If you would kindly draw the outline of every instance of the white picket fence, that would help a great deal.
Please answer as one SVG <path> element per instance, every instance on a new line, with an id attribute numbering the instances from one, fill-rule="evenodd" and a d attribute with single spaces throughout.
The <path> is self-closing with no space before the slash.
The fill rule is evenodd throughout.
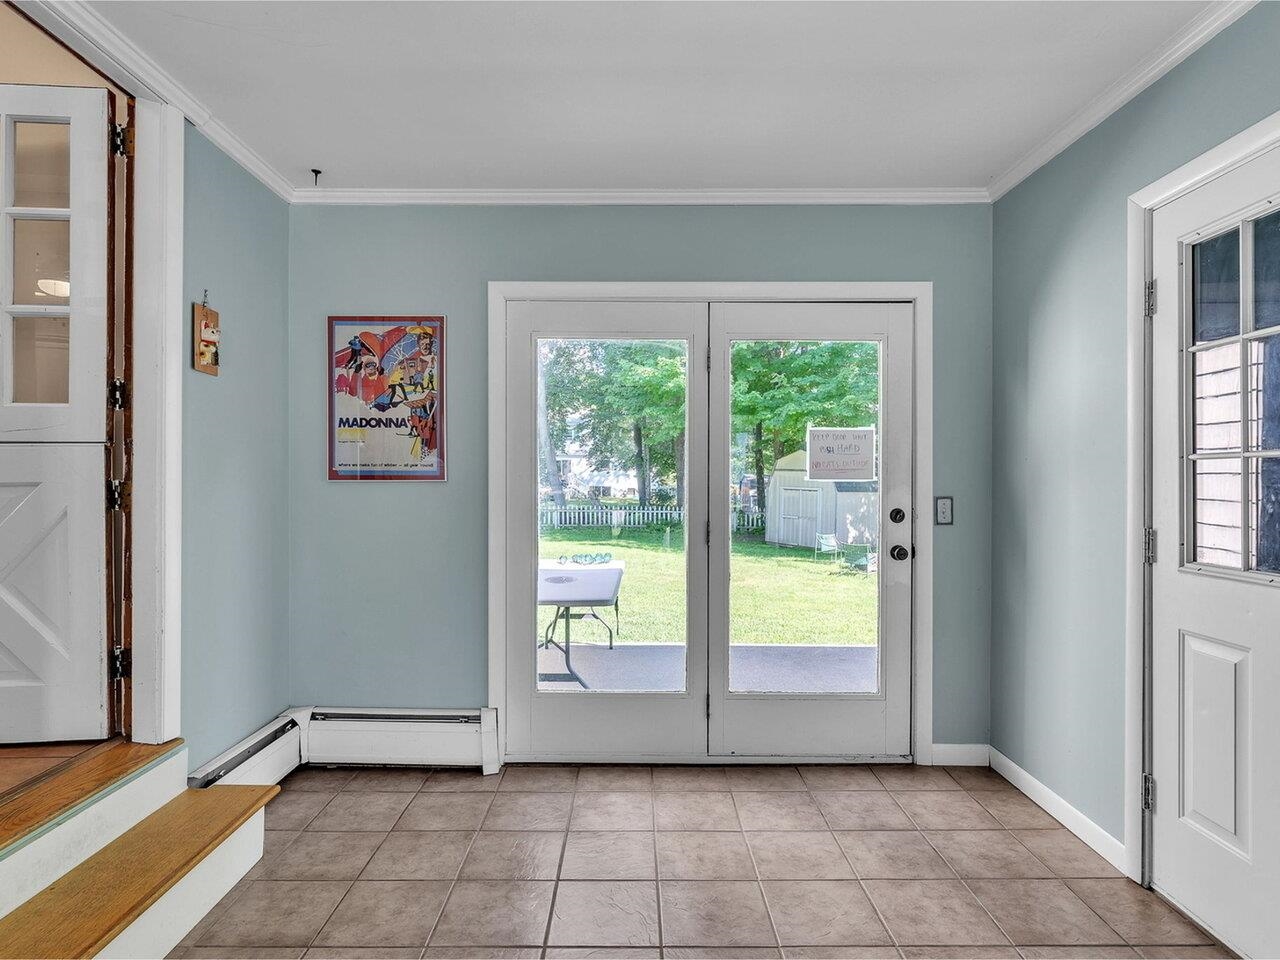
<path id="1" fill-rule="evenodd" d="M 640 527 L 651 525 L 681 525 L 685 519 L 682 508 L 668 507 L 641 507 L 583 506 L 577 505 L 561 508 L 542 506 L 539 511 L 539 522 L 542 527 Z M 762 529 L 764 525 L 763 513 L 735 511 L 733 515 L 733 527 L 734 531 Z"/>

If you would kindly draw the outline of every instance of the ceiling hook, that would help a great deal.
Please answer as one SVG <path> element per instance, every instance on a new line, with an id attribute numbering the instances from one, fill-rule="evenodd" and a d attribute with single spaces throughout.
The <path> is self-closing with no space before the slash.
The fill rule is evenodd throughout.
<path id="1" fill-rule="evenodd" d="M 313 174 L 314 181 L 313 185 L 318 187 L 318 179 L 322 172 L 319 168 L 313 168 L 309 171 Z"/>

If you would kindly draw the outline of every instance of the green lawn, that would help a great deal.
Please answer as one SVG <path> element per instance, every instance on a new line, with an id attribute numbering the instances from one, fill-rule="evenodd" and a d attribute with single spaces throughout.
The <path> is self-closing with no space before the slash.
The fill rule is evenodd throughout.
<path id="1" fill-rule="evenodd" d="M 828 559 L 814 560 L 812 550 L 769 545 L 758 535 L 734 537 L 731 574 L 731 643 L 740 644 L 875 645 L 877 626 L 877 578 L 845 571 Z M 610 528 L 547 528 L 541 533 L 540 556 L 548 560 L 580 553 L 610 553 L 627 564 L 620 593 L 621 643 L 683 643 L 685 638 L 685 561 L 682 530 L 674 526 L 670 532 L 671 546 L 665 546 L 663 529 L 623 528 L 615 538 Z M 602 626 L 586 619 L 573 624 L 574 641 L 605 642 L 608 635 Z M 539 637 L 552 618 L 553 608 L 539 607 Z"/>

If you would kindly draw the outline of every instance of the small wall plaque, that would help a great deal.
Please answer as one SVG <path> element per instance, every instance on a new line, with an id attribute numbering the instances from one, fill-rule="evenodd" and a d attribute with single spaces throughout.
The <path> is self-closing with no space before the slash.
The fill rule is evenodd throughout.
<path id="1" fill-rule="evenodd" d="M 215 376 L 219 374 L 219 358 L 220 336 L 219 317 L 218 313 L 204 304 L 193 304 L 193 354 L 192 359 L 193 367 L 196 371 Z"/>

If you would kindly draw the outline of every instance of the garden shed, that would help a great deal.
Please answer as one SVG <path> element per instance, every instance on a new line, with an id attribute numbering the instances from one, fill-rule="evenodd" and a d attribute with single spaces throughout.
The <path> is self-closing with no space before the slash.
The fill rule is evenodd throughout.
<path id="1" fill-rule="evenodd" d="M 836 534 L 840 543 L 866 543 L 878 550 L 879 481 L 814 481 L 806 478 L 806 451 L 798 450 L 779 459 L 769 477 L 766 492 L 765 542 L 813 549 L 817 534 Z"/>

